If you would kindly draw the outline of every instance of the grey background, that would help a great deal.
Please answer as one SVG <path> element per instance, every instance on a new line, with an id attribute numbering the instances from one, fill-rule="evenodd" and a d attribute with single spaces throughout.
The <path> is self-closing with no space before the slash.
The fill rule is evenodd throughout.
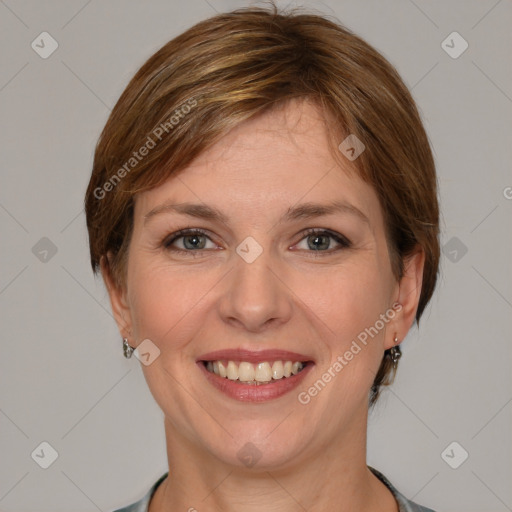
<path id="1" fill-rule="evenodd" d="M 125 360 L 102 281 L 92 278 L 82 204 L 91 169 L 94 145 L 113 105 L 135 71 L 160 46 L 202 18 L 249 3 L 215 0 L 163 1 L 26 1 L 0 0 L 0 118 L 2 123 L 0 210 L 1 240 L 0 288 L 1 327 L 0 388 L 0 505 L 1 511 L 107 511 L 139 499 L 167 468 L 162 414 L 148 390 L 137 359 Z M 407 497 L 441 511 L 487 512 L 512 510 L 512 402 L 510 329 L 512 316 L 511 241 L 512 180 L 511 172 L 512 120 L 512 4 L 510 0 L 438 1 L 405 0 L 363 1 L 303 2 L 335 17 L 375 46 L 396 66 L 419 104 L 434 150 L 439 173 L 444 251 L 438 290 L 418 329 L 412 329 L 403 344 L 403 356 L 395 385 L 386 392 L 370 417 L 368 462 L 386 475 Z M 42 59 L 30 46 L 42 31 L 48 31 L 60 46 L 48 59 Z M 458 31 L 470 46 L 458 59 L 451 58 L 440 45 L 452 31 Z M 47 470 L 38 466 L 30 454 L 45 440 L 60 454 Z M 440 455 L 455 440 L 470 454 L 458 469 L 452 469 Z M 48 245 L 49 238 L 58 252 L 43 252 Z"/>

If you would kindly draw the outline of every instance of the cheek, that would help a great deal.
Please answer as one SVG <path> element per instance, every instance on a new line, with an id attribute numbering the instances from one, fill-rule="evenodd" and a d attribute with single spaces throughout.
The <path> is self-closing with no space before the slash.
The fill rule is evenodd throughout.
<path id="1" fill-rule="evenodd" d="M 134 334 L 138 340 L 149 338 L 159 347 L 161 351 L 167 351 L 170 347 L 174 353 L 184 347 L 194 336 L 201 327 L 204 320 L 209 302 L 208 294 L 210 290 L 215 294 L 215 285 L 223 275 L 214 271 L 196 270 L 173 267 L 168 264 L 148 260 L 143 262 L 142 257 L 139 261 L 133 260 L 131 279 L 130 300 L 134 330 Z M 186 357 L 186 353 L 179 356 Z"/>
<path id="2" fill-rule="evenodd" d="M 375 269 L 365 268 L 364 272 L 353 272 L 343 281 L 332 283 L 337 287 L 329 307 L 329 326 L 335 334 L 331 333 L 330 360 L 324 371 L 329 371 L 337 376 L 331 390 L 332 394 L 330 398 L 337 404 L 343 403 L 348 407 L 361 401 L 366 402 L 368 393 L 381 362 L 383 353 L 383 343 L 387 325 L 381 320 L 381 316 L 388 308 L 386 301 L 386 283 L 383 279 L 375 266 Z"/>
<path id="3" fill-rule="evenodd" d="M 378 266 L 374 264 L 365 264 L 332 271 L 322 279 L 310 281 L 309 292 L 305 292 L 309 298 L 305 300 L 313 311 L 322 319 L 328 328 L 329 336 L 337 339 L 336 344 L 342 347 L 367 328 L 374 325 L 380 314 L 385 312 L 388 306 L 386 298 L 389 293 L 387 289 L 387 282 Z"/>
<path id="4" fill-rule="evenodd" d="M 338 403 L 354 403 L 365 399 L 382 359 L 384 336 L 387 324 L 382 321 L 380 315 L 386 312 L 389 306 L 387 298 L 389 292 L 386 275 L 375 261 L 373 263 L 351 268 L 350 271 L 333 274 L 333 278 L 329 280 L 329 292 L 323 300 L 323 311 L 318 313 L 329 327 L 327 342 L 330 354 L 330 361 L 321 366 L 324 371 L 329 371 L 336 375 L 335 382 L 331 389 L 332 395 L 331 399 Z"/>
<path id="5" fill-rule="evenodd" d="M 172 335 L 176 325 L 189 313 L 198 299 L 197 283 L 186 279 L 175 272 L 158 266 L 145 264 L 134 261 L 130 278 L 130 302 L 135 336 L 140 339 L 149 338 L 157 344 Z"/>

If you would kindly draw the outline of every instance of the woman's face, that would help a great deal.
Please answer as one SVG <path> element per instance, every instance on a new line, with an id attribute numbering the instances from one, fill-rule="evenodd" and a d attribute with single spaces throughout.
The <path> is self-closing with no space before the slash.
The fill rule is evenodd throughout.
<path id="1" fill-rule="evenodd" d="M 150 390 L 163 411 L 174 442 L 191 446 L 206 460 L 212 457 L 232 465 L 253 465 L 268 468 L 284 467 L 315 456 L 337 444 L 350 451 L 352 445 L 346 440 L 365 439 L 368 393 L 386 348 L 392 347 L 395 334 L 402 341 L 414 318 L 421 286 L 422 260 L 417 257 L 400 283 L 393 278 L 385 236 L 383 216 L 374 190 L 351 172 L 349 160 L 342 169 L 329 152 L 325 128 L 317 110 L 309 103 L 291 103 L 282 111 L 274 111 L 237 127 L 186 169 L 157 188 L 136 196 L 133 234 L 128 254 L 126 287 L 121 291 L 109 286 L 113 307 L 122 334 L 128 337 L 132 346 L 146 340 L 147 364 L 141 365 Z M 214 361 L 221 361 L 219 375 L 209 372 Z M 184 229 L 201 230 L 200 234 L 174 234 Z M 329 209 L 335 202 L 339 207 L 322 214 L 321 208 Z M 396 301 L 402 305 L 399 311 L 391 308 Z M 215 210 L 222 220 L 210 214 Z"/>

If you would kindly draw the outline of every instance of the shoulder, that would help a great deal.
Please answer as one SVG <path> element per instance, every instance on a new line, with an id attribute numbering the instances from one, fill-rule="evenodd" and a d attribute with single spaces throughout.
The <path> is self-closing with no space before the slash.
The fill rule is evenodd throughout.
<path id="1" fill-rule="evenodd" d="M 150 501 L 157 488 L 163 480 L 167 477 L 168 472 L 160 477 L 140 500 L 125 507 L 117 509 L 112 512 L 147 512 Z"/>
<path id="2" fill-rule="evenodd" d="M 371 471 L 386 485 L 391 492 L 395 498 L 399 506 L 399 512 L 436 512 L 431 509 L 420 505 L 408 499 L 397 490 L 383 474 L 373 468 L 368 466 Z"/>

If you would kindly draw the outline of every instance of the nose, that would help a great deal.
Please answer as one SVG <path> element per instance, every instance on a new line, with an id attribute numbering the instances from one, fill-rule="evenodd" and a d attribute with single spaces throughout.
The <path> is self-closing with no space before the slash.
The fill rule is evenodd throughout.
<path id="1" fill-rule="evenodd" d="M 237 254 L 234 255 L 233 268 L 224 281 L 225 288 L 219 303 L 219 312 L 223 321 L 241 329 L 252 332 L 263 332 L 272 326 L 276 327 L 287 322 L 291 316 L 293 308 L 292 299 L 294 293 L 285 285 L 283 272 L 279 270 L 279 262 L 273 261 L 269 251 L 263 251 L 254 262 L 249 263 Z"/>

